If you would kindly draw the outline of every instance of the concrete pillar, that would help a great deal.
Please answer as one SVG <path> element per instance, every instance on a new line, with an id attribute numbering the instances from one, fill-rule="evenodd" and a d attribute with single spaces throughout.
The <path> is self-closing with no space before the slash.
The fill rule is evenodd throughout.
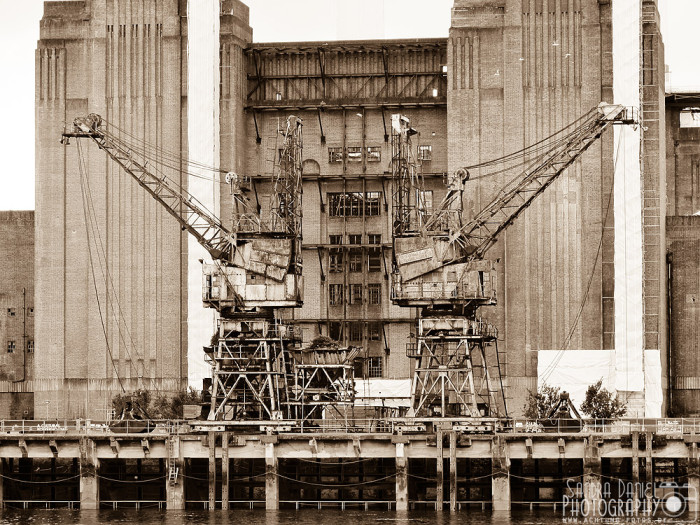
<path id="1" fill-rule="evenodd" d="M 277 436 L 264 436 L 261 440 L 264 444 L 265 449 L 266 481 L 266 510 L 279 510 L 279 495 L 278 470 L 278 465 L 275 447 L 277 440 Z"/>
<path id="2" fill-rule="evenodd" d="M 700 494 L 700 461 L 698 457 L 698 450 L 697 443 L 689 443 L 688 476 L 689 494 Z M 700 505 L 696 496 L 688 499 L 688 511 L 694 515 L 700 510 Z"/>
<path id="3" fill-rule="evenodd" d="M 500 438 L 494 438 L 492 445 L 492 510 L 495 512 L 509 512 L 511 508 L 511 496 L 509 472 L 510 462 L 507 453 L 507 449 L 505 441 Z"/>
<path id="4" fill-rule="evenodd" d="M 438 429 L 436 433 L 436 484 L 437 482 L 436 491 L 436 511 L 443 511 L 444 494 L 443 493 L 444 480 L 443 467 L 443 433 L 441 429 Z"/>
<path id="5" fill-rule="evenodd" d="M 209 463 L 208 476 L 208 506 L 209 510 L 214 510 L 216 502 L 216 432 L 210 431 L 208 435 Z"/>
<path id="6" fill-rule="evenodd" d="M 396 471 L 395 480 L 396 478 L 396 511 L 408 511 L 408 461 L 405 455 L 405 442 L 396 442 L 395 445 Z"/>
<path id="7" fill-rule="evenodd" d="M 185 510 L 185 494 L 184 490 L 185 482 L 185 463 L 181 453 L 179 436 L 170 436 L 168 439 L 169 454 L 168 461 L 168 481 L 166 485 L 166 506 L 168 510 Z M 178 469 L 176 476 L 171 477 L 171 467 Z"/>
<path id="8" fill-rule="evenodd" d="M 96 445 L 94 441 L 83 436 L 80 440 L 80 506 L 81 510 L 97 510 L 99 507 L 99 480 L 97 475 L 99 464 L 96 454 Z"/>
<path id="9" fill-rule="evenodd" d="M 632 478 L 633 494 L 632 494 L 634 509 L 638 508 L 639 504 L 639 431 L 632 431 Z"/>
<path id="10" fill-rule="evenodd" d="M 449 433 L 449 442 L 450 450 L 449 448 L 450 470 L 449 478 L 450 494 L 450 511 L 453 512 L 457 510 L 457 460 L 456 456 L 457 440 L 457 433 L 453 431 Z"/>
<path id="11" fill-rule="evenodd" d="M 645 470 L 646 474 L 644 487 L 645 487 L 643 496 L 645 501 L 645 508 L 649 510 L 653 509 L 653 496 L 654 490 L 647 487 L 654 487 L 653 456 L 653 432 L 646 432 L 645 449 L 645 462 L 646 468 Z"/>
<path id="12" fill-rule="evenodd" d="M 594 507 L 599 505 L 602 498 L 602 487 L 601 482 L 602 464 L 597 445 L 591 442 L 591 438 L 585 439 L 585 447 L 583 465 L 583 496 L 587 512 L 584 515 L 592 517 L 596 517 L 600 515 L 597 508 L 594 512 Z"/>
<path id="13" fill-rule="evenodd" d="M 222 510 L 228 510 L 229 506 L 229 432 L 223 432 L 222 435 Z"/>

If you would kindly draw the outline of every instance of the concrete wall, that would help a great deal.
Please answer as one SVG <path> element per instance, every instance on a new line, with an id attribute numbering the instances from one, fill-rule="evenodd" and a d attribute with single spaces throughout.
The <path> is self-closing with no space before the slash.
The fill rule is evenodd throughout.
<path id="1" fill-rule="evenodd" d="M 2 211 L 0 215 L 0 418 L 22 419 L 31 416 L 33 412 L 33 399 L 34 325 L 35 314 L 34 305 L 34 211 Z"/>
<path id="2" fill-rule="evenodd" d="M 120 391 L 119 376 L 128 390 L 143 386 L 174 392 L 186 383 L 186 299 L 183 286 L 186 271 L 186 243 L 177 223 L 93 144 L 81 143 L 86 174 L 81 176 L 78 147 L 58 144 L 65 123 L 91 112 L 100 113 L 117 133 L 176 154 L 185 148 L 185 43 L 182 33 L 184 11 L 178 0 L 122 2 L 111 0 L 46 3 L 36 55 L 36 348 L 36 407 L 43 407 L 45 401 L 58 404 L 61 417 L 103 417 L 114 393 Z M 165 170 L 179 184 L 183 183 L 179 170 Z"/>

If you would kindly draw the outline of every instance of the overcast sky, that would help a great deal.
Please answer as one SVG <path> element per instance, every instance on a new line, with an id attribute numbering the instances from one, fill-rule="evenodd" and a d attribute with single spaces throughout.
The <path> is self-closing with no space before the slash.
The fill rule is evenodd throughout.
<path id="1" fill-rule="evenodd" d="M 449 28 L 451 0 L 245 0 L 251 11 L 251 24 L 256 42 L 283 41 L 391 38 L 446 37 Z M 34 55 L 43 5 L 40 0 L 0 0 L 0 79 L 0 152 L 2 156 L 2 168 L 0 172 L 0 209 L 34 209 Z M 698 21 L 700 17 L 700 0 L 660 0 L 662 28 L 666 50 L 666 61 L 672 72 L 672 88 L 685 90 L 700 89 L 700 47 L 698 43 Z"/>

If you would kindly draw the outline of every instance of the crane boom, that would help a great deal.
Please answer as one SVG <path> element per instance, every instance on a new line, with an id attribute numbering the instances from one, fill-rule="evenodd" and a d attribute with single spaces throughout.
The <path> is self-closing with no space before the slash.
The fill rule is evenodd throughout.
<path id="1" fill-rule="evenodd" d="M 63 133 L 64 137 L 90 138 L 114 161 L 171 214 L 180 224 L 182 228 L 192 234 L 214 259 L 229 261 L 232 255 L 233 237 L 231 232 L 221 224 L 220 220 L 210 212 L 192 196 L 181 190 L 173 188 L 167 178 L 155 175 L 147 167 L 147 162 L 136 159 L 129 148 L 109 132 L 101 127 L 103 118 L 96 114 L 91 114 L 86 117 L 75 118 L 72 133 Z"/>
<path id="2" fill-rule="evenodd" d="M 475 217 L 463 224 L 456 224 L 461 218 L 461 197 L 469 175 L 466 169 L 460 170 L 452 176 L 446 197 L 423 227 L 395 239 L 397 269 L 404 281 L 414 279 L 447 265 L 482 259 L 487 250 L 496 243 L 501 232 L 505 229 L 603 134 L 613 124 L 635 124 L 633 109 L 617 105 L 601 104 L 595 112 L 562 140 L 557 142 L 503 189 Z M 449 225 L 448 230 L 440 229 L 440 225 Z"/>

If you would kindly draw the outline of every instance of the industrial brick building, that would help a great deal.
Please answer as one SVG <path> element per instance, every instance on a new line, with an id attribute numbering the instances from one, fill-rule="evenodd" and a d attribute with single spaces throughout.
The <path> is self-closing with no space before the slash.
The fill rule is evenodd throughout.
<path id="1" fill-rule="evenodd" d="M 292 314 L 307 341 L 320 334 L 366 349 L 360 373 L 366 377 L 409 378 L 412 366 L 404 351 L 413 333 L 416 312 L 390 303 L 391 233 L 390 117 L 393 112 L 407 115 L 420 134 L 414 137 L 415 155 L 426 181 L 426 202 L 437 204 L 444 196 L 446 175 L 464 165 L 474 165 L 541 141 L 604 101 L 612 101 L 612 7 L 610 1 L 455 0 L 449 38 L 429 39 L 253 44 L 247 6 L 236 0 L 221 2 L 220 166 L 255 180 L 256 197 L 264 205 L 279 144 L 279 124 L 291 113 L 304 119 L 304 306 Z M 123 379 L 129 390 L 143 386 L 172 392 L 187 382 L 187 240 L 175 221 L 93 147 L 85 151 L 88 161 L 83 174 L 75 150 L 59 144 L 60 130 L 75 117 L 94 112 L 136 139 L 170 151 L 187 151 L 187 15 L 185 1 L 78 0 L 46 4 L 36 58 L 37 77 L 36 320 L 35 407 L 54 399 L 64 416 L 99 417 Z M 498 306 L 482 313 L 500 329 L 499 347 L 511 411 L 519 412 L 527 391 L 537 386 L 537 350 L 614 349 L 614 247 L 612 206 L 613 134 L 605 136 L 509 229 L 488 255 L 499 262 Z M 644 348 L 660 350 L 666 379 L 667 331 L 665 227 L 666 184 L 663 50 L 655 1 L 644 0 L 641 33 L 644 136 Z M 503 175 L 483 179 L 469 188 L 467 210 L 477 212 L 507 181 Z M 222 184 L 219 212 L 224 224 L 231 220 L 230 194 Z M 676 202 L 683 203 L 685 188 L 676 184 Z"/>
<path id="2" fill-rule="evenodd" d="M 22 419 L 31 418 L 34 412 L 33 397 L 34 345 L 34 211 L 2 211 L 0 215 L 0 345 L 0 419 Z"/>

